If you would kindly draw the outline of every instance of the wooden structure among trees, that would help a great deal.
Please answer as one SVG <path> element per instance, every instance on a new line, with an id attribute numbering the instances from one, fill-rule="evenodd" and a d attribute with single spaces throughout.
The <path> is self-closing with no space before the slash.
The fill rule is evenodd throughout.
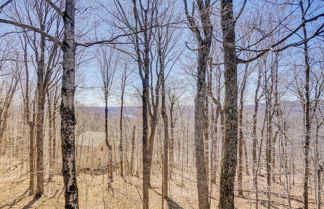
<path id="1" fill-rule="evenodd" d="M 105 132 L 97 132 L 87 131 L 81 134 L 80 134 L 76 141 L 76 148 L 77 168 L 79 169 L 102 170 L 100 169 L 104 170 L 107 168 L 108 162 L 108 150 L 105 141 Z"/>

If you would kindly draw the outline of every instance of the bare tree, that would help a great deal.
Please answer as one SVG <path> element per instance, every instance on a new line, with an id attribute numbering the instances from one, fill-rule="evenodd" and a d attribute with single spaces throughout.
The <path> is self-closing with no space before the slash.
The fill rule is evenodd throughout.
<path id="1" fill-rule="evenodd" d="M 211 18 L 211 4 L 209 0 L 197 0 L 196 3 L 198 7 L 198 11 L 197 12 L 194 5 L 190 14 L 186 0 L 183 0 L 184 4 L 185 12 L 189 27 L 196 39 L 198 55 L 197 59 L 198 63 L 197 74 L 197 92 L 195 100 L 195 140 L 196 162 L 197 179 L 197 183 L 199 206 L 200 209 L 210 209 L 208 182 L 208 171 L 206 167 L 206 163 L 204 143 L 207 139 L 204 138 L 204 123 L 206 115 L 205 116 L 206 99 L 207 95 L 206 88 L 206 74 L 208 66 L 208 61 L 210 54 L 210 50 L 212 41 L 213 29 L 210 18 Z M 193 15 L 199 12 L 200 25 L 198 25 L 196 19 Z"/>
<path id="2" fill-rule="evenodd" d="M 119 125 L 120 131 L 120 142 L 119 147 L 120 159 L 120 163 L 121 175 L 123 178 L 124 170 L 124 157 L 123 142 L 124 144 L 123 137 L 124 139 L 123 132 L 123 127 L 124 101 L 125 91 L 128 80 L 128 76 L 129 77 L 131 72 L 129 70 L 127 64 L 125 64 L 121 77 L 121 95 L 120 99 L 121 103 L 120 110 L 120 127 Z"/>
<path id="3" fill-rule="evenodd" d="M 19 78 L 19 67 L 18 63 L 12 65 L 11 69 L 5 69 L 5 62 L 7 62 L 6 58 L 10 55 L 6 52 L 2 52 L 1 54 L 0 65 L 0 71 L 2 74 L 7 76 L 7 78 L 1 81 L 0 96 L 0 142 L 1 146 L 5 148 L 5 143 L 4 136 L 7 126 L 8 121 L 10 114 L 10 107 L 12 104 L 15 93 L 17 90 Z M 0 155 L 4 154 L 6 151 L 6 149 L 1 149 Z"/>
<path id="4" fill-rule="evenodd" d="M 101 47 L 103 48 L 100 48 L 100 52 L 98 57 L 99 67 L 100 72 L 102 89 L 103 94 L 105 103 L 105 139 L 108 151 L 108 188 L 111 189 L 111 184 L 113 181 L 113 177 L 112 152 L 112 147 L 110 143 L 109 142 L 108 121 L 108 101 L 110 94 L 111 96 L 112 84 L 117 68 L 119 56 L 118 58 L 118 55 L 114 49 L 105 47 Z"/>

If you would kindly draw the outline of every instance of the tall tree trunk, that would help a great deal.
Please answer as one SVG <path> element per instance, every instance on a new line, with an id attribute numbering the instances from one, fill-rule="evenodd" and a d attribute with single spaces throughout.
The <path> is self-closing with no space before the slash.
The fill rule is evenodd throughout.
<path id="1" fill-rule="evenodd" d="M 245 143 L 244 138 L 243 128 L 243 123 L 244 103 L 244 97 L 246 86 L 247 81 L 249 73 L 248 70 L 248 64 L 245 65 L 245 66 L 241 89 L 240 92 L 240 101 L 239 99 L 240 108 L 238 113 L 239 133 L 238 132 L 239 138 L 239 151 L 238 158 L 239 156 L 238 162 L 239 160 L 238 171 L 238 194 L 239 196 L 243 196 L 243 190 L 242 186 L 243 182 L 243 147 L 245 150 L 246 172 L 248 173 L 247 152 Z"/>
<path id="2" fill-rule="evenodd" d="M 33 195 L 35 191 L 35 139 L 34 141 L 35 126 L 36 112 L 35 107 L 35 103 L 34 101 L 32 105 L 33 107 L 33 114 L 31 118 L 30 117 L 31 121 L 28 121 L 29 129 L 29 145 L 30 143 L 29 152 L 29 158 L 30 176 L 29 187 L 30 195 Z"/>
<path id="3" fill-rule="evenodd" d="M 225 117 L 225 127 L 222 150 L 221 176 L 220 177 L 220 194 L 219 209 L 234 209 L 234 185 L 237 161 L 237 148 L 238 128 L 237 105 L 237 96 L 238 92 L 237 83 L 237 59 L 235 49 L 235 21 L 233 15 L 233 0 L 221 0 L 221 24 L 223 35 L 224 61 L 225 71 L 224 70 L 225 88 L 224 108 L 223 109 Z"/>
<path id="4" fill-rule="evenodd" d="M 310 78 L 310 72 L 311 70 L 309 60 L 309 51 L 308 42 L 305 41 L 303 51 L 304 49 L 304 53 L 305 75 L 305 87 L 304 85 L 305 102 L 303 110 L 304 110 L 304 115 L 305 123 L 304 121 L 305 129 L 305 134 L 304 155 L 304 170 L 304 186 L 303 184 L 304 189 L 303 193 L 304 203 L 304 209 L 308 209 L 309 208 L 308 204 L 308 190 L 309 168 L 309 158 L 310 142 L 311 126 L 310 105 L 310 84 L 309 86 Z M 307 35 L 307 31 L 306 24 L 304 24 L 302 28 L 303 28 L 303 36 L 304 40 L 307 40 L 308 36 Z M 302 15 L 302 20 L 305 21 L 305 13 L 302 0 L 300 3 Z"/>
<path id="5" fill-rule="evenodd" d="M 64 182 L 65 194 L 65 209 L 79 209 L 78 196 L 78 191 L 76 175 L 75 156 L 75 128 L 76 122 L 74 104 L 75 86 L 75 51 L 76 49 L 74 28 L 75 24 L 75 0 L 66 0 L 64 16 L 63 15 L 64 27 L 64 37 L 62 50 L 63 52 L 63 66 L 62 87 L 61 92 L 62 96 L 61 105 L 61 126 L 62 148 L 62 170 Z"/>
<path id="6" fill-rule="evenodd" d="M 204 112 L 205 115 L 204 120 L 204 144 L 205 160 L 206 166 L 205 164 L 206 170 L 207 181 L 208 179 L 209 181 L 209 170 L 210 172 L 209 163 L 209 129 L 209 107 L 208 96 L 206 92 L 206 94 Z M 206 90 L 207 92 L 207 89 Z"/>
<path id="7" fill-rule="evenodd" d="M 124 79 L 127 79 L 123 77 L 122 80 L 121 99 L 120 116 L 120 142 L 119 146 L 120 162 L 121 175 L 123 178 L 124 170 L 124 165 L 123 142 L 123 117 L 124 101 L 125 83 Z"/>
<path id="8" fill-rule="evenodd" d="M 56 129 L 56 114 L 58 102 L 57 99 L 57 90 L 56 88 L 55 95 L 55 96 L 53 104 L 53 115 L 52 119 L 53 129 L 53 142 L 52 147 L 53 145 L 52 151 L 53 157 L 52 159 L 53 163 L 52 161 L 53 169 L 57 168 L 56 167 L 57 160 L 56 162 L 57 154 L 56 155 L 57 148 L 57 143 L 56 138 L 57 134 Z"/>
<path id="9" fill-rule="evenodd" d="M 168 197 L 168 181 L 169 171 L 168 167 L 169 159 L 168 161 L 169 143 L 169 129 L 168 118 L 166 110 L 166 94 L 165 85 L 164 64 L 164 59 L 163 61 L 162 56 L 160 53 L 160 73 L 162 84 L 162 102 L 161 113 L 163 120 L 164 126 L 164 130 L 163 151 L 163 165 L 162 172 L 163 170 L 162 179 L 162 208 L 164 208 L 164 199 Z"/>
<path id="10" fill-rule="evenodd" d="M 148 124 L 149 92 L 149 88 L 150 58 L 149 60 L 150 46 L 148 40 L 148 36 L 147 32 L 144 32 L 144 60 L 143 67 L 144 75 L 142 81 L 142 119 L 143 127 L 142 140 L 143 174 L 143 209 L 149 209 L 149 198 L 150 176 L 150 161 L 151 163 L 150 157 L 149 146 L 149 129 Z"/>
<path id="11" fill-rule="evenodd" d="M 47 90 L 48 112 L 48 152 L 49 170 L 49 181 L 51 181 L 53 176 L 53 170 L 52 172 L 53 166 L 53 130 L 53 125 L 52 123 L 53 119 L 52 107 L 51 96 Z"/>
<path id="12" fill-rule="evenodd" d="M 43 150 L 44 142 L 44 110 L 46 94 L 45 93 L 45 85 L 44 81 L 45 65 L 45 36 L 41 34 L 40 48 L 41 52 L 40 53 L 40 57 L 37 64 L 37 106 L 36 129 L 36 170 L 37 174 L 36 175 L 37 183 L 35 197 L 38 198 L 42 196 L 44 192 L 44 154 Z M 41 30 L 44 31 L 44 24 Z"/>
<path id="13" fill-rule="evenodd" d="M 113 181 L 113 174 L 112 157 L 112 147 L 109 141 L 108 120 L 108 96 L 106 93 L 105 98 L 105 140 L 108 151 L 108 163 L 107 167 L 108 177 L 108 189 L 112 189 L 111 184 Z"/>
<path id="14" fill-rule="evenodd" d="M 212 162 L 211 181 L 212 183 L 216 183 L 217 169 L 217 154 L 218 146 L 217 148 L 218 136 L 218 120 L 220 112 L 219 108 L 217 106 L 216 109 L 215 118 L 213 124 L 213 128 L 214 136 L 212 139 L 212 152 L 211 156 L 212 156 L 211 160 Z"/>
<path id="15" fill-rule="evenodd" d="M 24 38 L 24 61 L 26 78 L 25 89 L 25 119 L 29 129 L 29 170 L 30 174 L 29 179 L 29 195 L 33 195 L 35 191 L 35 182 L 34 184 L 35 176 L 35 145 L 34 141 L 35 125 L 35 112 L 36 114 L 35 107 L 35 102 L 32 102 L 32 106 L 30 108 L 30 96 L 29 75 L 28 60 L 27 55 L 28 57 L 27 50 L 27 41 L 25 35 Z M 29 109 L 32 108 L 32 110 Z"/>
<path id="16" fill-rule="evenodd" d="M 254 105 L 253 122 L 252 135 L 253 139 L 252 150 L 252 162 L 253 160 L 252 170 L 253 180 L 255 189 L 256 205 L 256 209 L 258 209 L 258 178 L 257 174 L 258 170 L 257 168 L 258 164 L 257 153 L 257 146 L 258 142 L 257 131 L 258 111 L 260 97 L 258 95 L 260 89 L 261 81 L 262 76 L 261 69 L 259 69 L 258 72 L 257 86 L 255 91 L 254 100 Z M 260 149 L 262 148 L 261 146 Z"/>
<path id="17" fill-rule="evenodd" d="M 198 61 L 197 84 L 197 92 L 195 100 L 195 146 L 196 160 L 197 184 L 199 205 L 199 209 L 209 209 L 210 205 L 209 200 L 208 179 L 206 163 L 204 137 L 205 139 L 205 126 L 206 124 L 205 119 L 206 115 L 205 115 L 207 91 L 206 86 L 206 74 L 208 58 L 210 51 L 210 44 L 206 43 L 206 44 L 202 46 L 198 53 Z"/>
<path id="18" fill-rule="evenodd" d="M 149 209 L 149 188 L 150 184 L 149 180 L 150 176 L 149 160 L 148 141 L 148 105 L 147 105 L 149 101 L 148 90 L 149 86 L 148 85 L 149 74 L 145 72 L 145 79 L 143 82 L 142 105 L 143 104 L 142 110 L 143 130 L 143 134 L 142 138 L 143 148 L 142 146 L 143 152 L 143 209 Z"/>
<path id="19" fill-rule="evenodd" d="M 238 195 L 242 197 L 244 196 L 243 194 L 243 190 L 242 186 L 243 182 L 243 104 L 243 89 L 242 87 L 240 98 L 240 105 L 238 121 L 239 123 L 239 140 L 238 159 Z"/>
<path id="20" fill-rule="evenodd" d="M 155 105 L 153 108 L 153 113 L 151 117 L 150 124 L 150 133 L 148 139 L 148 151 L 149 157 L 148 161 L 149 167 L 148 166 L 149 172 L 149 177 L 148 179 L 150 185 L 151 183 L 151 172 L 152 168 L 153 156 L 154 142 L 156 130 L 158 123 L 158 119 L 159 105 L 158 107 L 159 99 L 159 94 L 160 93 L 156 92 Z"/>
<path id="21" fill-rule="evenodd" d="M 266 136 L 266 162 L 267 180 L 267 197 L 268 201 L 267 208 L 270 209 L 271 207 L 271 179 L 272 181 L 271 174 L 272 173 L 271 171 L 272 165 L 271 167 L 272 159 L 271 161 L 272 153 L 272 134 L 273 136 L 272 127 L 272 120 L 271 107 L 272 109 L 271 101 L 268 97 L 266 103 L 266 113 L 265 118 L 266 116 L 266 122 L 267 126 L 266 130 L 267 135 Z"/>
<path id="22" fill-rule="evenodd" d="M 317 202 L 317 209 L 321 209 L 321 173 L 322 169 L 319 160 L 319 130 L 323 122 L 320 123 L 318 119 L 316 121 L 316 125 L 315 142 L 314 154 L 315 156 L 315 165 L 316 163 L 315 169 L 316 175 L 315 173 L 316 183 L 316 191 L 315 198 Z"/>
<path id="23" fill-rule="evenodd" d="M 169 110 L 170 114 L 170 132 L 171 132 L 170 134 L 171 138 L 170 136 L 169 149 L 170 147 L 169 152 L 170 169 L 170 178 L 171 176 L 172 169 L 174 166 L 174 143 L 175 139 L 174 134 L 175 125 L 174 116 L 174 103 L 171 102 Z"/>

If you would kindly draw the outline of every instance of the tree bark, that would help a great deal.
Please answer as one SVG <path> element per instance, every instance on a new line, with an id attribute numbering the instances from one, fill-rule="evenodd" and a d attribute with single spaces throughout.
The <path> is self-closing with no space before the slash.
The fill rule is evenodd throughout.
<path id="1" fill-rule="evenodd" d="M 37 184 L 36 188 L 35 197 L 38 198 L 42 196 L 44 192 L 44 151 L 43 153 L 44 139 L 44 112 L 45 100 L 46 96 L 44 79 L 45 67 L 45 36 L 41 34 L 40 47 L 40 57 L 37 64 L 37 106 L 36 129 L 36 169 L 37 175 L 36 173 Z M 41 30 L 44 31 L 44 25 L 42 25 Z"/>
<path id="2" fill-rule="evenodd" d="M 66 0 L 65 5 L 65 10 L 63 18 L 64 24 L 64 37 L 62 50 L 63 52 L 63 66 L 62 87 L 61 91 L 62 97 L 60 114 L 61 112 L 61 126 L 62 148 L 62 170 L 64 182 L 65 194 L 65 209 L 79 209 L 78 196 L 78 191 L 76 175 L 75 156 L 75 128 L 76 122 L 74 105 L 75 85 L 75 50 L 76 50 L 74 26 L 75 26 L 75 0 Z"/>
<path id="3" fill-rule="evenodd" d="M 131 148 L 132 146 L 131 150 L 132 148 L 131 153 L 131 161 L 130 165 L 131 169 L 131 175 L 134 175 L 134 168 L 135 152 L 135 135 L 136 127 L 134 124 L 133 128 L 132 137 Z"/>
<path id="4" fill-rule="evenodd" d="M 34 194 L 35 190 L 35 139 L 34 141 L 35 125 L 36 114 L 35 107 L 35 102 L 33 102 L 33 110 L 32 121 L 28 121 L 29 129 L 29 163 L 30 173 L 29 190 L 29 194 L 32 195 Z"/>
<path id="5" fill-rule="evenodd" d="M 194 122 L 195 132 L 194 132 L 196 172 L 198 196 L 198 201 L 199 209 L 210 209 L 209 192 L 208 171 L 206 166 L 205 145 L 205 140 L 206 110 L 207 102 L 206 104 L 207 92 L 207 87 L 206 76 L 208 65 L 212 40 L 213 28 L 210 19 L 211 12 L 211 8 L 210 1 L 197 0 L 198 9 L 200 21 L 202 25 L 200 28 L 196 21 L 192 14 L 194 14 L 194 10 L 189 14 L 187 2 L 188 1 L 184 0 L 184 4 L 185 12 L 190 29 L 195 36 L 198 46 L 198 55 L 197 59 L 198 63 L 197 70 L 196 90 L 197 90 L 194 103 L 195 103 L 195 113 Z M 198 29 L 202 28 L 202 30 Z"/>
<path id="6" fill-rule="evenodd" d="M 303 47 L 304 53 L 305 75 L 305 87 L 304 85 L 305 102 L 303 110 L 304 110 L 304 115 L 305 123 L 304 121 L 305 129 L 305 134 L 304 155 L 304 176 L 303 195 L 304 209 L 308 209 L 309 207 L 308 189 L 309 169 L 309 158 L 310 142 L 311 126 L 310 105 L 310 73 L 311 69 L 309 61 L 309 51 L 308 42 L 304 42 L 304 49 Z M 307 29 L 305 23 L 302 28 L 303 30 L 303 37 L 306 41 L 307 37 Z M 305 20 L 303 3 L 301 0 L 300 3 L 303 21 Z"/>
<path id="7" fill-rule="evenodd" d="M 169 147 L 169 131 L 168 116 L 166 110 L 166 97 L 165 82 L 165 78 L 164 67 L 165 69 L 164 62 L 164 58 L 162 54 L 160 46 L 159 47 L 159 53 L 158 51 L 160 62 L 160 73 L 162 85 L 162 90 L 161 95 L 162 93 L 162 99 L 161 114 L 163 119 L 164 129 L 163 151 L 163 165 L 162 172 L 163 170 L 162 179 L 162 208 L 164 208 L 164 199 L 168 198 L 168 181 L 169 171 L 168 167 L 169 159 L 168 161 L 169 155 L 168 157 Z"/>
<path id="8" fill-rule="evenodd" d="M 219 209 L 234 209 L 234 185 L 237 161 L 238 118 L 237 115 L 237 96 L 238 92 L 237 83 L 237 60 L 235 48 L 235 21 L 233 15 L 233 0 L 221 0 L 221 24 L 223 35 L 224 61 L 225 70 L 224 74 L 225 84 L 225 92 L 224 107 L 223 109 L 225 117 L 225 126 L 222 150 L 221 177 L 220 175 L 220 194 Z"/>
<path id="9" fill-rule="evenodd" d="M 108 98 L 107 91 L 105 91 L 105 138 L 106 144 L 108 151 L 108 163 L 107 167 L 108 177 L 108 189 L 112 189 L 111 184 L 113 181 L 113 174 L 112 157 L 112 147 L 109 141 L 108 122 Z"/>
<path id="10" fill-rule="evenodd" d="M 121 99 L 120 116 L 120 143 L 119 145 L 120 161 L 121 176 L 123 177 L 124 171 L 124 162 L 123 139 L 123 119 L 124 101 L 125 85 L 126 79 L 126 75 L 123 75 L 122 80 L 121 95 Z"/>
<path id="11" fill-rule="evenodd" d="M 169 107 L 170 117 L 170 133 L 169 152 L 169 157 L 170 165 L 171 169 L 174 167 L 174 143 L 175 139 L 174 134 L 175 125 L 174 116 L 174 104 L 171 100 L 170 109 Z M 170 171 L 170 176 L 171 178 L 171 174 L 172 170 L 171 170 Z"/>

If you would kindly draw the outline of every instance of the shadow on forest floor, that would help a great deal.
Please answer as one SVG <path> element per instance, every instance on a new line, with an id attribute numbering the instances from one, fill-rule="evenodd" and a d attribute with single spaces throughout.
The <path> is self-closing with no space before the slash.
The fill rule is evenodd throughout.
<path id="1" fill-rule="evenodd" d="M 183 209 L 183 208 L 171 199 L 169 198 L 166 199 L 168 206 L 168 208 L 171 209 Z"/>
<path id="2" fill-rule="evenodd" d="M 180 205 L 171 199 L 170 198 L 166 198 L 167 203 L 168 207 L 168 209 L 183 209 Z M 162 196 L 162 194 L 157 191 L 153 188 L 151 186 L 152 191 L 153 191 L 160 196 Z"/>
<path id="3" fill-rule="evenodd" d="M 22 209 L 27 209 L 31 208 L 31 207 L 36 201 L 40 199 L 39 197 L 34 197 L 31 201 L 26 204 Z"/>
<path id="4" fill-rule="evenodd" d="M 9 208 L 7 209 L 11 208 L 21 201 L 27 197 L 29 196 L 25 195 L 28 193 L 29 189 L 28 189 L 20 195 L 10 203 L 7 204 L 2 206 L 0 204 L 0 209 L 7 207 Z"/>

